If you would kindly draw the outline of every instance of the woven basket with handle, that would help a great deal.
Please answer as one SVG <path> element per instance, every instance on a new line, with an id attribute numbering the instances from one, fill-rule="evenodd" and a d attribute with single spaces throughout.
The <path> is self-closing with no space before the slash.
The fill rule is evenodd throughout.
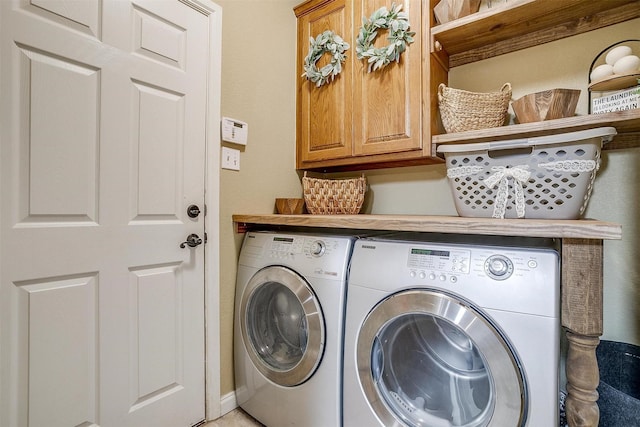
<path id="1" fill-rule="evenodd" d="M 438 88 L 438 99 L 441 118 L 445 129 L 447 133 L 484 129 L 502 126 L 505 121 L 507 111 L 512 94 L 511 83 L 505 83 L 499 92 L 483 93 L 477 93 L 448 87 L 441 83 Z"/>
<path id="2" fill-rule="evenodd" d="M 366 179 L 363 175 L 358 178 L 333 180 L 307 177 L 306 172 L 302 179 L 304 199 L 308 212 L 312 214 L 358 214 L 362 206 L 366 189 Z"/>

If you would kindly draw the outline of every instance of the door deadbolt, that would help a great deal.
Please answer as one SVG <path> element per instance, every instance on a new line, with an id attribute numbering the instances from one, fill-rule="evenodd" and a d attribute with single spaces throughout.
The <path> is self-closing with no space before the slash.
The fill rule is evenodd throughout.
<path id="1" fill-rule="evenodd" d="M 187 215 L 191 218 L 197 218 L 201 212 L 199 207 L 197 205 L 193 204 L 187 208 Z"/>

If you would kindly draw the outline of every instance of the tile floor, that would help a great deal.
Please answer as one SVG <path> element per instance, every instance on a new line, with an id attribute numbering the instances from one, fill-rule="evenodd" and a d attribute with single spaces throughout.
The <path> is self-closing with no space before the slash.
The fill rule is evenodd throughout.
<path id="1" fill-rule="evenodd" d="M 248 415 L 241 409 L 237 408 L 218 419 L 207 423 L 201 427 L 263 427 L 263 425 L 258 422 Z"/>

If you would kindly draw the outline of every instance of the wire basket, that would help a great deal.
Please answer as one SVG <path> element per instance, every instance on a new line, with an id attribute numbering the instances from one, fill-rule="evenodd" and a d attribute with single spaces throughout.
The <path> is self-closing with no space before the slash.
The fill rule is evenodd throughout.
<path id="1" fill-rule="evenodd" d="M 477 93 L 448 87 L 441 83 L 438 88 L 438 98 L 440 114 L 443 125 L 447 133 L 475 130 L 497 127 L 504 125 L 509 104 L 512 94 L 511 83 L 505 83 L 499 92 L 483 93 Z"/>
<path id="2" fill-rule="evenodd" d="M 308 212 L 312 214 L 358 214 L 362 206 L 367 187 L 364 175 L 358 178 L 333 180 L 307 177 L 306 172 L 302 179 L 304 199 Z"/>
<path id="3" fill-rule="evenodd" d="M 608 95 L 618 95 L 622 94 L 621 90 L 628 89 L 640 84 L 640 70 L 633 71 L 623 74 L 613 74 L 592 82 L 592 74 L 597 64 L 602 65 L 606 64 L 606 55 L 615 47 L 619 45 L 633 43 L 640 43 L 640 39 L 627 39 L 619 41 L 608 46 L 598 53 L 592 62 L 588 71 L 589 75 L 588 98 L 588 113 L 593 114 L 595 109 L 597 113 L 617 111 L 624 109 L 626 102 L 615 102 L 614 105 L 609 104 L 606 108 L 595 108 L 593 94 L 593 92 L 616 92 Z M 607 99 L 607 95 L 604 95 L 602 101 Z M 638 54 L 636 49 L 636 56 Z"/>
<path id="4" fill-rule="evenodd" d="M 440 145 L 437 150 L 445 155 L 448 176 L 458 215 L 465 217 L 523 218 L 538 219 L 577 219 L 583 214 L 591 194 L 596 173 L 600 164 L 600 155 L 602 144 L 611 140 L 617 132 L 612 126 L 588 130 L 520 140 L 452 145 Z"/>

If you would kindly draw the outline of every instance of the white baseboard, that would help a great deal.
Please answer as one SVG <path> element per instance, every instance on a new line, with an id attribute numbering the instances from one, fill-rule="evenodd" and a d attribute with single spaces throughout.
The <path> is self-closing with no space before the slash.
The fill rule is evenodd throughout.
<path id="1" fill-rule="evenodd" d="M 221 416 L 222 416 L 235 409 L 238 405 L 237 406 L 236 396 L 234 390 L 233 392 L 228 393 L 221 397 Z"/>

